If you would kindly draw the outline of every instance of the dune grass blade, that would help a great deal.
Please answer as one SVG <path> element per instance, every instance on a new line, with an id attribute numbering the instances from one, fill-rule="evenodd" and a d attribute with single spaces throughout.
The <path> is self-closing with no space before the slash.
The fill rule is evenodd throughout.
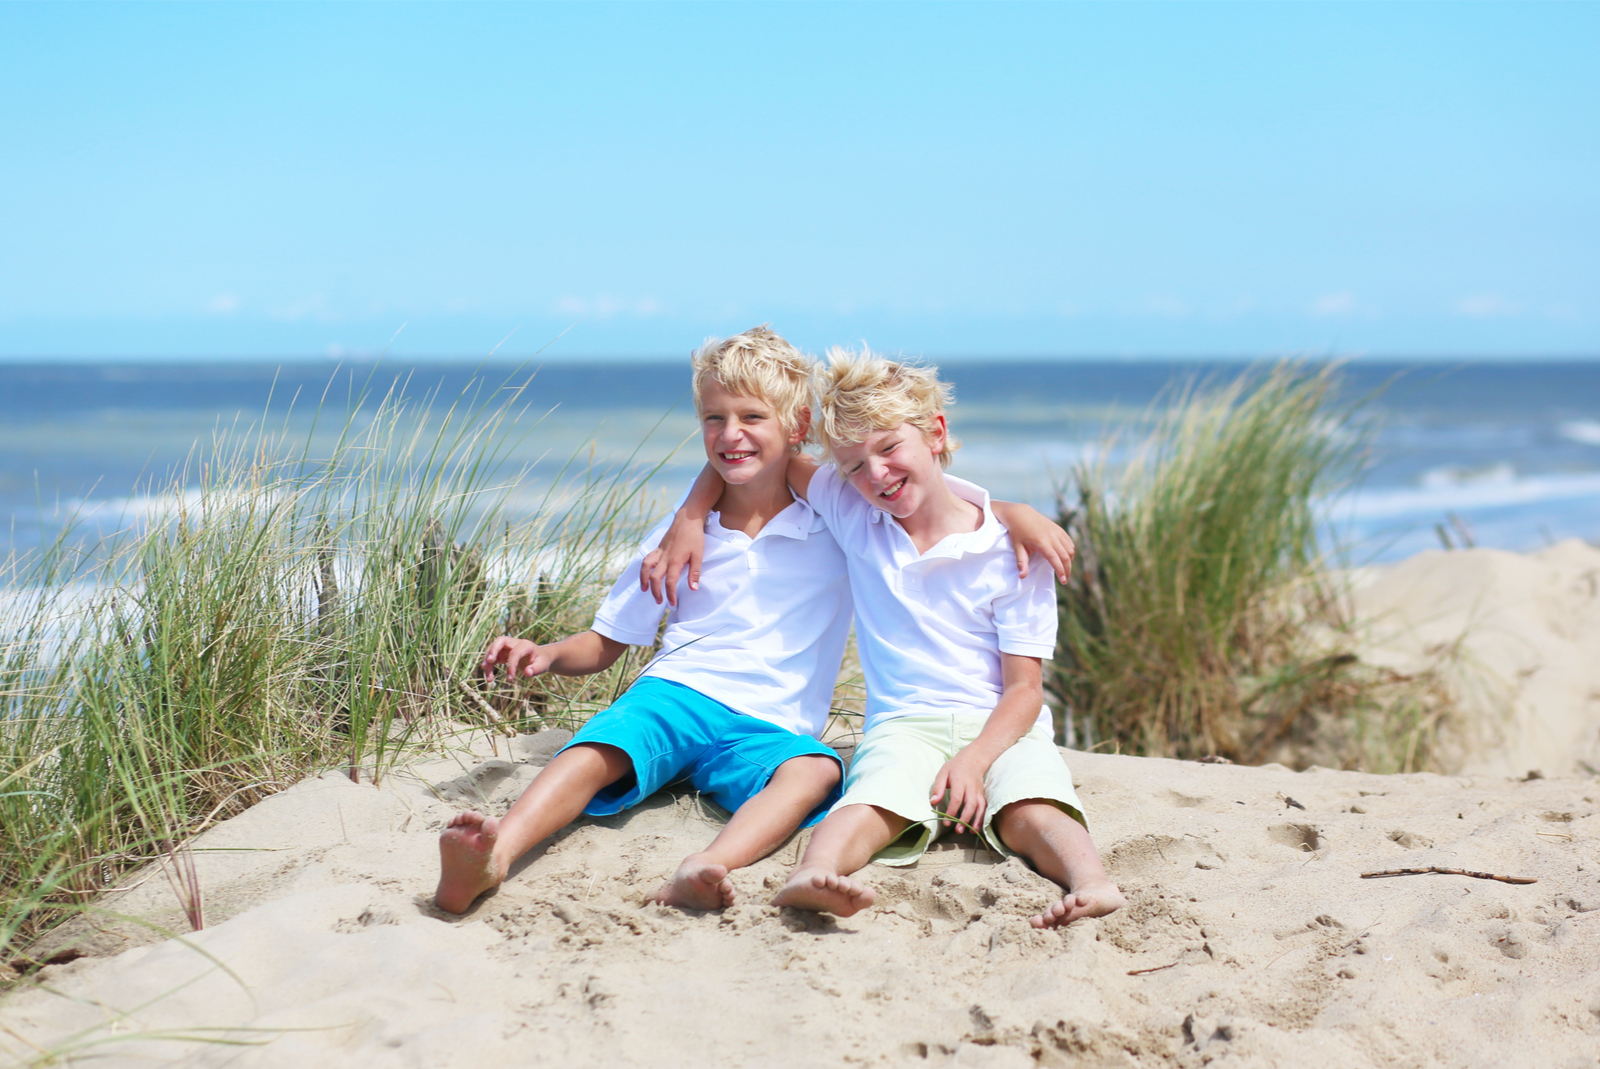
<path id="1" fill-rule="evenodd" d="M 600 676 L 484 694 L 475 701 L 477 658 L 490 637 L 508 629 L 537 634 L 582 628 L 624 547 L 631 548 L 651 510 L 635 463 L 573 469 L 531 504 L 518 498 L 521 474 L 505 461 L 520 426 L 525 388 L 489 385 L 451 401 L 407 399 L 401 386 L 379 396 L 355 396 L 334 436 L 224 430 L 190 470 L 145 490 L 152 515 L 94 543 L 74 527 L 31 558 L 7 561 L 8 588 L 0 592 L 0 987 L 29 941 L 135 868 L 166 859 L 187 924 L 199 928 L 204 879 L 184 843 L 210 823 L 231 816 L 307 775 L 335 768 L 366 782 L 418 747 L 442 745 L 463 728 L 492 730 L 485 703 L 507 724 L 524 729 L 580 721 L 627 685 L 640 662 L 637 653 Z"/>
<path id="2" fill-rule="evenodd" d="M 1342 764 L 1399 765 L 1417 760 L 1417 736 L 1397 741 L 1417 721 L 1397 709 L 1398 694 L 1378 694 L 1390 682 L 1363 668 L 1349 650 L 1330 638 L 1345 630 L 1338 593 L 1324 581 L 1318 507 L 1358 470 L 1364 439 L 1356 411 L 1334 409 L 1334 371 L 1285 364 L 1269 370 L 1250 370 L 1222 387 L 1188 389 L 1151 418 L 1148 436 L 1115 472 L 1104 458 L 1075 472 L 1076 498 L 1062 513 L 1080 548 L 1074 576 L 1060 596 L 1061 644 L 1051 686 L 1070 714 L 1074 742 L 1142 754 L 1191 758 L 1217 753 L 1237 761 L 1263 761 L 1331 712 L 1367 716 L 1367 722 L 1343 730 Z M 1392 760 L 1397 748 L 1410 753 L 1404 762 Z M 1120 454 L 1114 441 L 1101 457 Z"/>

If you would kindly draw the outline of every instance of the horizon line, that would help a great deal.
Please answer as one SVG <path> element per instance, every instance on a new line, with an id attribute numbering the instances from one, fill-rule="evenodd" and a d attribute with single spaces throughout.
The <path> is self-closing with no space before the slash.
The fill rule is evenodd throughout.
<path id="1" fill-rule="evenodd" d="M 484 356 L 444 353 L 418 354 L 346 353 L 336 357 L 323 354 L 218 354 L 213 356 L 128 354 L 87 354 L 53 355 L 0 353 L 0 366 L 99 365 L 114 364 L 233 365 L 298 364 L 331 366 L 393 363 L 480 366 L 562 365 L 595 362 L 622 364 L 676 362 L 686 358 L 682 353 L 593 353 L 542 357 L 538 354 L 489 354 Z M 896 353 L 909 358 L 943 361 L 970 361 L 1152 363 L 1212 362 L 1230 363 L 1293 360 L 1321 363 L 1463 362 L 1563 363 L 1600 361 L 1599 350 L 1592 352 L 1473 353 L 1447 352 L 1413 353 L 1360 352 L 1321 354 L 1291 351 L 1273 351 L 1254 353 L 1116 353 L 1094 352 L 1042 354 L 992 352 Z"/>

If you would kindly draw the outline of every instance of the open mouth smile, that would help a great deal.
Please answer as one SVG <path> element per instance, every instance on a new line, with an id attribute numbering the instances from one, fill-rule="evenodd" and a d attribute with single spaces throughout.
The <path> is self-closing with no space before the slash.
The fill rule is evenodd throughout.
<path id="1" fill-rule="evenodd" d="M 898 497 L 905 486 L 908 478 L 903 478 L 890 487 L 880 493 L 879 496 L 886 500 L 893 501 Z"/>
<path id="2" fill-rule="evenodd" d="M 739 452 L 723 452 L 719 453 L 720 458 L 729 463 L 736 463 L 757 455 L 757 451 L 743 451 Z"/>

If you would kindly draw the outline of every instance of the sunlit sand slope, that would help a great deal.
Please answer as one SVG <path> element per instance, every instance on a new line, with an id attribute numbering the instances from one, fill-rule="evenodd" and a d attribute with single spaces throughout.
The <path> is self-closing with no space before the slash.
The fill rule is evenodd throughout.
<path id="1" fill-rule="evenodd" d="M 1600 549 L 1571 539 L 1527 556 L 1491 549 L 1425 552 L 1393 566 L 1362 571 L 1353 595 L 1355 618 L 1364 622 L 1363 660 L 1407 673 L 1437 665 L 1448 679 L 1461 710 L 1460 731 L 1447 741 L 1440 755 L 1452 769 L 1515 776 L 1536 769 L 1548 775 L 1586 775 L 1600 768 Z"/>
<path id="2" fill-rule="evenodd" d="M 51 1049 L 102 1065 L 507 1066 L 1171 1065 L 1310 1066 L 1594 1066 L 1600 1062 L 1600 780 L 1306 772 L 1069 753 L 1096 838 L 1130 901 L 1122 912 L 1055 933 L 1030 930 L 1025 919 L 1050 901 L 1054 888 L 1015 861 L 1000 863 L 962 842 L 944 844 L 913 870 L 867 869 L 879 905 L 846 921 L 802 915 L 764 904 L 802 841 L 733 878 L 742 900 L 723 914 L 689 914 L 641 902 L 682 856 L 712 835 L 718 817 L 690 795 L 662 796 L 630 815 L 576 825 L 533 856 L 463 920 L 431 909 L 438 829 L 460 803 L 503 808 L 532 776 L 553 738 L 526 737 L 509 757 L 423 764 L 377 788 L 333 774 L 303 783 L 201 837 L 198 856 L 208 928 L 167 942 L 123 921 L 73 929 L 92 956 L 42 970 L 46 990 L 19 991 L 0 1010 L 0 1058 L 24 1062 Z M 185 922 L 160 874 L 107 899 L 107 907 L 179 929 Z M 1538 879 L 1525 885 L 1438 874 L 1362 880 L 1363 871 L 1432 865 Z"/>

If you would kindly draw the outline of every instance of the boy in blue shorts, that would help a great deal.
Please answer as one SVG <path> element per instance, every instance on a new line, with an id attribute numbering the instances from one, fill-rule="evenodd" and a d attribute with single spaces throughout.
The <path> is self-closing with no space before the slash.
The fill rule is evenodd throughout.
<path id="1" fill-rule="evenodd" d="M 872 904 L 873 889 L 850 875 L 870 862 L 912 865 L 942 825 L 972 828 L 999 854 L 1020 854 L 1067 893 L 1031 921 L 1035 927 L 1054 927 L 1113 912 L 1125 899 L 1107 875 L 1088 833 L 1069 773 L 1054 744 L 1050 718 L 1042 703 L 1041 661 L 1054 655 L 1057 615 L 1047 572 L 1019 577 L 987 492 L 942 473 L 954 450 L 943 411 L 950 392 L 932 370 L 836 350 L 821 377 L 817 418 L 820 436 L 834 462 L 819 468 L 798 458 L 789 467 L 790 487 L 820 515 L 845 551 L 850 570 L 867 704 L 864 738 L 854 757 L 843 797 L 813 834 L 804 855 L 774 903 L 848 916 Z M 686 502 L 662 556 L 669 562 L 683 559 L 695 541 L 691 519 L 715 483 L 708 470 Z"/>
<path id="2" fill-rule="evenodd" d="M 701 590 L 683 592 L 669 613 L 660 653 L 621 699 L 589 720 L 543 770 L 502 819 L 471 812 L 456 815 L 440 838 L 441 874 L 435 902 L 448 912 L 463 913 L 480 894 L 500 884 L 513 860 L 582 814 L 611 815 L 635 805 L 664 785 L 684 777 L 734 816 L 707 848 L 687 858 L 653 897 L 664 904 L 701 909 L 723 908 L 734 901 L 728 871 L 765 857 L 802 824 L 817 820 L 837 795 L 842 770 L 836 753 L 820 742 L 852 613 L 843 554 L 814 513 L 785 484 L 786 463 L 808 434 L 811 362 L 764 326 L 704 347 L 693 358 L 694 394 L 708 460 L 726 486 L 702 528 L 708 540 Z M 508 679 L 596 673 L 613 665 L 629 645 L 653 645 L 663 610 L 635 581 L 630 567 L 602 603 L 591 629 L 544 646 L 506 635 L 493 640 L 482 659 L 486 677 L 503 666 Z M 656 547 L 664 524 L 649 534 L 638 557 Z"/>
<path id="3" fill-rule="evenodd" d="M 841 763 L 821 741 L 852 613 L 845 557 L 819 517 L 786 487 L 787 464 L 809 434 L 812 363 L 781 338 L 762 326 L 701 349 L 693 359 L 694 396 L 710 468 L 718 475 L 719 491 L 698 530 L 706 545 L 703 568 L 695 587 L 673 588 L 660 652 L 621 699 L 589 720 L 501 819 L 470 811 L 455 816 L 440 838 L 441 874 L 435 901 L 445 911 L 463 913 L 482 893 L 499 885 L 513 860 L 582 814 L 611 815 L 636 805 L 664 785 L 684 779 L 733 815 L 709 846 L 687 858 L 652 897 L 663 904 L 698 909 L 721 909 L 735 900 L 728 872 L 766 856 L 798 828 L 818 821 L 839 794 Z M 578 676 L 605 670 L 631 645 L 654 644 L 663 609 L 633 578 L 630 567 L 602 603 L 591 629 L 546 646 L 505 635 L 490 643 L 481 666 L 490 679 L 501 666 L 511 680 L 548 672 Z M 655 548 L 668 524 L 664 521 L 646 539 L 634 563 Z M 1036 513 L 1025 520 L 1045 542 L 1055 533 Z"/>

